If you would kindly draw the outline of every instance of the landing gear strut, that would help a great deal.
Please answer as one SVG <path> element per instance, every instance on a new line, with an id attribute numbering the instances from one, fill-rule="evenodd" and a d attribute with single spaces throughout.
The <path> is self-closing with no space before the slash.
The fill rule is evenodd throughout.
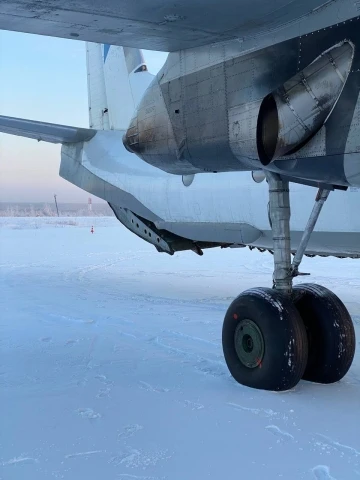
<path id="1" fill-rule="evenodd" d="M 306 249 L 310 237 L 323 206 L 329 194 L 329 190 L 319 190 L 313 209 L 293 261 L 291 263 L 289 183 L 281 179 L 278 175 L 268 172 L 267 179 L 269 187 L 270 209 L 274 248 L 274 264 L 273 289 L 265 288 L 256 288 L 243 292 L 232 302 L 224 318 L 222 337 L 224 356 L 230 372 L 236 381 L 247 386 L 260 389 L 280 391 L 293 388 L 302 378 L 319 383 L 332 383 L 340 380 L 350 368 L 355 352 L 355 333 L 351 318 L 346 308 L 337 296 L 323 286 L 304 284 L 293 287 L 293 277 L 301 275 L 298 269 Z"/>

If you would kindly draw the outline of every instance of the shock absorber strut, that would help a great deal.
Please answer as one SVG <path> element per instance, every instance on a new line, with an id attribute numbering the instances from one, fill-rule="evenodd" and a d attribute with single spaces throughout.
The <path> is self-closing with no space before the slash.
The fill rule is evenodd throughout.
<path id="1" fill-rule="evenodd" d="M 289 182 L 282 180 L 280 176 L 271 172 L 266 173 L 269 189 L 269 210 L 272 228 L 274 251 L 274 263 L 273 286 L 276 289 L 288 294 L 292 293 L 291 257 L 290 234 L 290 209 L 289 186 Z"/>

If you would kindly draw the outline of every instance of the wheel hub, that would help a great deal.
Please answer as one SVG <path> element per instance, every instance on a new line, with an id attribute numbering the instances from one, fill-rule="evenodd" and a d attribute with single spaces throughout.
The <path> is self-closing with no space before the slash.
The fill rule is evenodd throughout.
<path id="1" fill-rule="evenodd" d="M 255 368 L 261 364 L 264 353 L 264 342 L 262 334 L 257 325 L 252 321 L 248 319 L 241 320 L 236 328 L 234 340 L 236 352 L 241 363 L 248 368 Z"/>

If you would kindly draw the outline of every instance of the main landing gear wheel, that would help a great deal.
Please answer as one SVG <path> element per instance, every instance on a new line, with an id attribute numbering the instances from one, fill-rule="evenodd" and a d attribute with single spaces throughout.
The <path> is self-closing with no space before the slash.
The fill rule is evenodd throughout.
<path id="1" fill-rule="evenodd" d="M 294 303 L 300 314 L 305 325 L 308 337 L 309 347 L 309 353 L 307 366 L 303 378 L 310 381 L 327 384 L 336 382 L 342 379 L 348 371 L 354 358 L 356 341 L 354 327 L 350 316 L 345 306 L 335 294 L 323 286 L 311 284 L 303 284 L 293 287 L 293 297 Z"/>
<path id="2" fill-rule="evenodd" d="M 288 390 L 294 387 L 303 376 L 307 364 L 308 354 L 308 342 L 305 328 L 299 313 L 289 297 L 278 291 L 266 288 L 258 288 L 241 293 L 232 303 L 228 309 L 224 321 L 222 335 L 222 342 L 225 359 L 230 372 L 236 381 L 242 384 L 253 388 L 278 391 Z"/>
<path id="3" fill-rule="evenodd" d="M 273 239 L 273 256 L 274 260 L 273 289 L 260 288 L 247 291 L 237 297 L 229 307 L 224 320 L 222 336 L 223 349 L 226 362 L 230 372 L 236 381 L 247 386 L 260 389 L 280 391 L 290 389 L 296 385 L 301 378 L 320 383 L 332 383 L 340 380 L 349 371 L 355 352 L 355 337 L 354 328 L 349 314 L 342 302 L 330 291 L 321 286 L 306 284 L 293 287 L 293 278 L 303 274 L 299 272 L 299 267 L 322 209 L 330 193 L 330 189 L 319 188 L 313 207 L 294 256 L 291 261 L 290 209 L 289 182 L 277 174 L 267 171 L 266 176 L 269 189 L 269 206 L 270 222 Z"/>

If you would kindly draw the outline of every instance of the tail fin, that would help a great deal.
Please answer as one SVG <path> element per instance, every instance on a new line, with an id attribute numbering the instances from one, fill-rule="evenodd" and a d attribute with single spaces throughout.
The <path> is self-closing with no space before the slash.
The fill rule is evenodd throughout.
<path id="1" fill-rule="evenodd" d="M 103 63 L 102 47 L 100 44 L 90 43 L 86 43 L 86 50 L 87 72 L 88 101 L 89 111 L 89 127 L 100 130 L 106 130 L 110 129 L 110 125 L 108 111 L 108 106 L 106 93 Z"/>
<path id="2" fill-rule="evenodd" d="M 136 107 L 142 96 L 154 77 L 148 71 L 141 51 L 138 49 L 100 44 L 86 43 L 87 59 L 89 115 L 89 123 L 91 128 L 105 130 L 126 130 Z"/>

